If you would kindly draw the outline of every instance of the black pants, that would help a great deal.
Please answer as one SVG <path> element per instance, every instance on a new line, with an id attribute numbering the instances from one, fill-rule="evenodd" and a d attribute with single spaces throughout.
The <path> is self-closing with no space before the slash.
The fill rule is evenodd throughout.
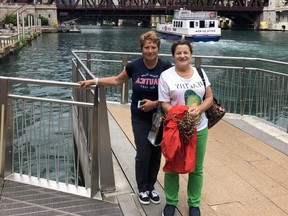
<path id="1" fill-rule="evenodd" d="M 154 190 L 154 185 L 156 182 L 161 160 L 161 147 L 155 147 L 148 141 L 147 137 L 149 132 L 151 128 L 151 124 L 147 122 L 139 121 L 133 121 L 132 119 L 132 124 L 134 136 L 134 140 L 136 145 L 136 154 L 135 163 L 136 179 L 139 193 L 140 192 L 150 191 Z"/>

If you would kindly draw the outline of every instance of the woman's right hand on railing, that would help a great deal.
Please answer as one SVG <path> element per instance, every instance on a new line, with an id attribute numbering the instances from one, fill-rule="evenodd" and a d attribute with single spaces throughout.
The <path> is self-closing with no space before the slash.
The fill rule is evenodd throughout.
<path id="1" fill-rule="evenodd" d="M 90 79 L 88 80 L 80 81 L 77 83 L 81 85 L 78 87 L 82 88 L 86 88 L 92 85 L 97 85 L 96 80 L 97 79 Z"/>

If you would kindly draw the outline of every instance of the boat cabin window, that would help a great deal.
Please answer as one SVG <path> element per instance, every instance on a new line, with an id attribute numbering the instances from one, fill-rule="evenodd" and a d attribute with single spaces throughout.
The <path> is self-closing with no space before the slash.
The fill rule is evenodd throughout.
<path id="1" fill-rule="evenodd" d="M 181 21 L 174 21 L 173 23 L 173 27 L 181 27 L 182 29 L 183 25 L 183 22 Z"/>
<path id="2" fill-rule="evenodd" d="M 204 20 L 200 20 L 200 28 L 205 28 L 205 21 Z"/>
<path id="3" fill-rule="evenodd" d="M 194 28 L 194 21 L 190 21 L 190 28 Z"/>
<path id="4" fill-rule="evenodd" d="M 190 26 L 188 27 L 193 28 L 198 28 L 199 24 L 198 26 L 199 22 L 197 21 L 190 21 Z"/>
<path id="5" fill-rule="evenodd" d="M 209 26 L 211 28 L 215 27 L 215 21 L 210 21 Z"/>

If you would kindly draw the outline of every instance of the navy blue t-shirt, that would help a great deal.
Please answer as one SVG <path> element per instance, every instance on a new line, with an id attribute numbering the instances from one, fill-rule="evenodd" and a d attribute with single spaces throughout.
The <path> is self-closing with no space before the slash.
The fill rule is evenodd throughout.
<path id="1" fill-rule="evenodd" d="M 138 101 L 144 99 L 148 99 L 153 101 L 158 100 L 158 81 L 161 73 L 172 66 L 170 62 L 159 59 L 156 66 L 152 69 L 147 68 L 144 63 L 143 58 L 139 58 L 139 59 L 127 64 L 126 69 L 127 74 L 132 80 L 132 90 L 133 92 L 131 98 L 131 112 L 133 120 L 145 120 L 151 123 L 152 119 L 153 113 L 157 111 L 157 108 L 149 112 L 144 112 L 137 107 Z"/>

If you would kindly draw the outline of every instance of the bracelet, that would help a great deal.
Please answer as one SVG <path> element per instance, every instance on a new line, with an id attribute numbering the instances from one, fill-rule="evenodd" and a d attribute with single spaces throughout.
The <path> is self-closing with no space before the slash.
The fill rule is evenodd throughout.
<path id="1" fill-rule="evenodd" d="M 95 81 L 95 85 L 98 85 L 99 78 L 98 77 L 94 79 Z"/>

